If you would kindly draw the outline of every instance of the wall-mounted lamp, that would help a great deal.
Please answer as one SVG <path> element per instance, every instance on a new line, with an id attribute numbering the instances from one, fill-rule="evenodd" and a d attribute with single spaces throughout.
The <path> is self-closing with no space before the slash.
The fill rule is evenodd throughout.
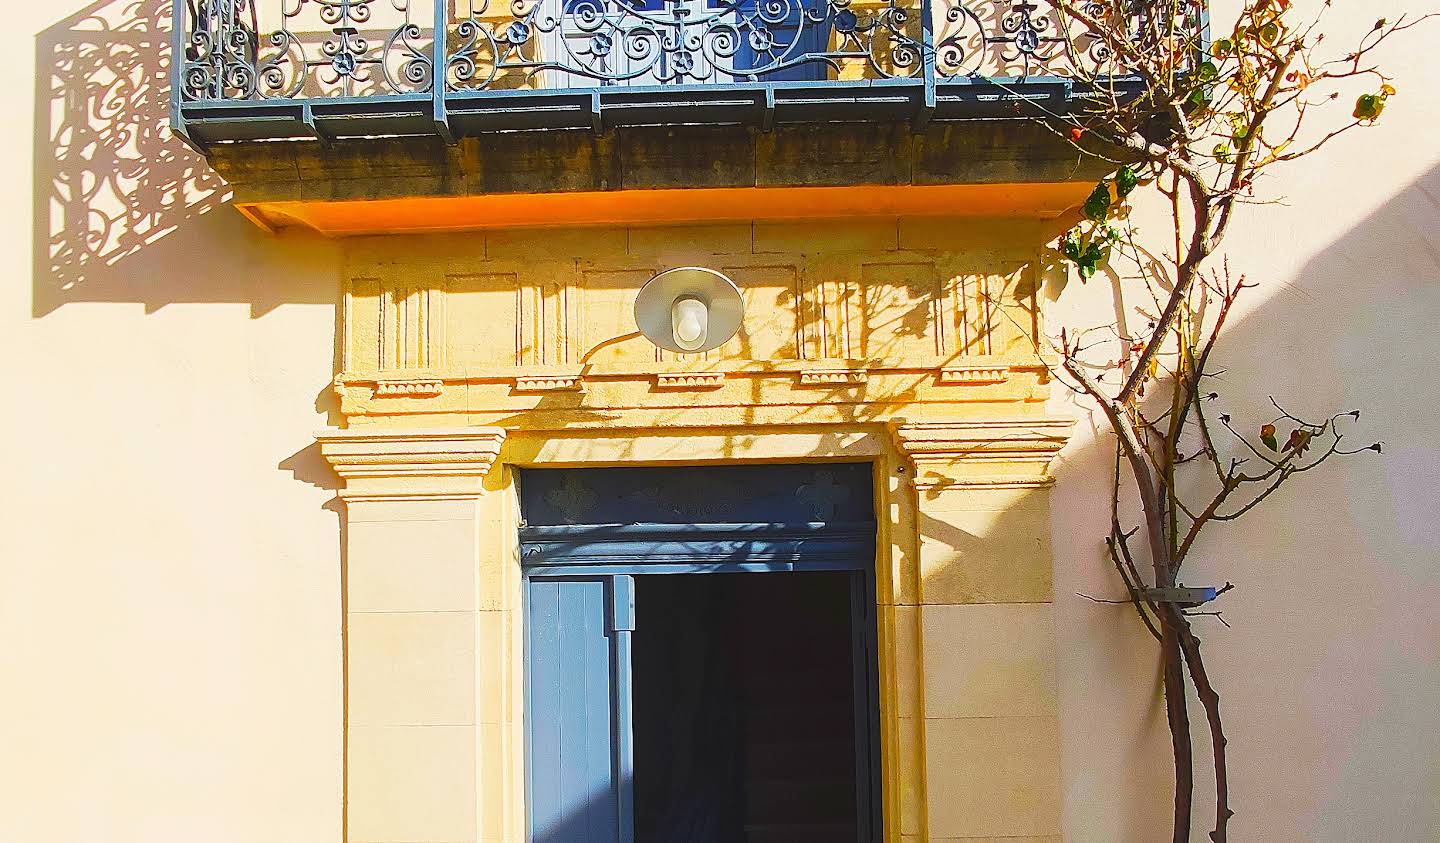
<path id="1" fill-rule="evenodd" d="M 738 332 L 743 316 L 744 307 L 740 292 L 733 282 L 721 273 L 701 267 L 685 267 L 667 270 L 656 275 L 641 288 L 635 302 L 635 320 L 640 331 L 653 343 L 668 350 L 685 353 L 698 353 L 721 346 Z"/>

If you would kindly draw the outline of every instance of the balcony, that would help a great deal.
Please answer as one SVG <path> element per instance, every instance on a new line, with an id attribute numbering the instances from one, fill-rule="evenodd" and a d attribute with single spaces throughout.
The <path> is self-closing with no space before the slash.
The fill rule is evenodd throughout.
<path id="1" fill-rule="evenodd" d="M 1043 0 L 219 0 L 175 0 L 174 120 L 175 130 L 199 148 L 226 141 L 432 135 L 448 141 L 492 131 L 709 124 L 775 125 L 842 121 L 909 122 L 920 128 L 933 120 L 1073 113 L 1092 92 L 1075 78 L 1077 69 L 1105 73 L 1113 57 L 1100 40 L 1070 24 Z M 1140 81 L 1111 70 L 1105 85 L 1128 97 L 1140 92 Z"/>
<path id="2" fill-rule="evenodd" d="M 1129 100 L 1144 90 L 1101 40 L 1047 0 L 174 0 L 173 128 L 206 156 L 234 190 L 235 207 L 267 230 L 300 225 L 331 235 L 470 229 L 506 225 L 600 224 L 868 215 L 1060 216 L 1079 204 L 1106 167 L 1033 118 L 1074 116 L 1099 96 Z M 1134 39 L 1165 37 L 1176 7 L 1140 0 L 1124 18 Z M 1201 25 L 1200 7 L 1181 1 L 1191 26 Z M 1087 13 L 1102 17 L 1113 4 L 1096 0 Z"/>

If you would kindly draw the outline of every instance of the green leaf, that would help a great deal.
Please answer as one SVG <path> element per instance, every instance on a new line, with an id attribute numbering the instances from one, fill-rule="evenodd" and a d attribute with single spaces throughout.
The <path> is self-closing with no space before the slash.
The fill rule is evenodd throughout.
<path id="1" fill-rule="evenodd" d="M 1262 435 L 1261 440 L 1270 450 L 1274 451 L 1278 450 L 1278 445 L 1276 437 L 1272 434 L 1270 436 Z"/>
<path id="2" fill-rule="evenodd" d="M 1081 257 L 1081 249 L 1078 239 L 1074 230 L 1070 230 L 1064 235 L 1061 241 L 1061 251 L 1070 261 L 1078 262 Z"/>
<path id="3" fill-rule="evenodd" d="M 1382 95 L 1374 94 L 1362 94 L 1357 99 L 1353 115 L 1357 120 L 1374 120 L 1378 118 L 1385 106 L 1385 99 Z"/>
<path id="4" fill-rule="evenodd" d="M 1059 249 L 1067 259 L 1075 264 L 1082 282 L 1094 276 L 1108 259 L 1111 252 L 1112 244 L 1120 239 L 1121 233 L 1116 226 L 1107 224 L 1095 226 L 1088 231 L 1083 224 L 1066 232 L 1060 239 Z"/>
<path id="5" fill-rule="evenodd" d="M 1219 73 L 1217 66 L 1212 61 L 1205 61 L 1198 66 L 1197 71 L 1197 76 L 1201 82 L 1208 82 L 1212 81 L 1218 77 Z"/>
<path id="6" fill-rule="evenodd" d="M 1106 181 L 1100 181 L 1085 202 L 1082 211 L 1087 218 L 1098 222 L 1104 220 L 1108 213 L 1111 203 L 1110 189 Z"/>
<path id="7" fill-rule="evenodd" d="M 1231 163 L 1232 158 L 1229 145 L 1220 142 L 1213 148 L 1212 153 L 1216 159 L 1222 163 L 1227 164 Z"/>
<path id="8" fill-rule="evenodd" d="M 1215 41 L 1212 45 L 1212 54 L 1218 58 L 1222 58 L 1230 54 L 1233 49 L 1233 45 L 1230 40 L 1221 38 Z"/>
<path id="9" fill-rule="evenodd" d="M 1138 184 L 1138 177 L 1132 168 L 1127 165 L 1122 167 L 1117 171 L 1114 182 L 1117 196 L 1122 199 L 1132 192 Z"/>
<path id="10" fill-rule="evenodd" d="M 1207 86 L 1202 86 L 1191 90 L 1184 103 L 1187 113 L 1200 110 L 1206 107 L 1211 101 L 1211 89 Z"/>

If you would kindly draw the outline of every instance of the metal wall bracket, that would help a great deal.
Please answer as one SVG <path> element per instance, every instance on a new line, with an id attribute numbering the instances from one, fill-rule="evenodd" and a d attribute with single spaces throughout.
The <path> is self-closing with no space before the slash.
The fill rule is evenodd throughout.
<path id="1" fill-rule="evenodd" d="M 1197 605 L 1214 600 L 1218 595 L 1218 589 L 1214 587 L 1191 587 L 1177 586 L 1175 587 L 1147 588 L 1141 591 L 1142 596 L 1150 602 Z"/>

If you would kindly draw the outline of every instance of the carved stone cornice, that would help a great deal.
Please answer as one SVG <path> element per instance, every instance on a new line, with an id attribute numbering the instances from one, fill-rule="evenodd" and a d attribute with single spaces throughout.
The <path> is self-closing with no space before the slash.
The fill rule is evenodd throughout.
<path id="1" fill-rule="evenodd" d="M 340 496 L 349 499 L 394 499 L 420 497 L 473 497 L 481 492 L 483 479 L 499 455 L 507 431 L 500 428 L 471 428 L 423 430 L 353 429 L 321 432 L 317 437 L 322 455 L 345 483 Z"/>
<path id="2" fill-rule="evenodd" d="M 1053 481 L 1048 472 L 1051 462 L 1068 440 L 1074 421 L 1069 419 L 1039 418 L 949 421 L 895 422 L 890 427 L 897 448 L 911 460 L 914 468 L 913 485 L 922 489 L 952 486 L 1025 487 L 1050 485 Z"/>

